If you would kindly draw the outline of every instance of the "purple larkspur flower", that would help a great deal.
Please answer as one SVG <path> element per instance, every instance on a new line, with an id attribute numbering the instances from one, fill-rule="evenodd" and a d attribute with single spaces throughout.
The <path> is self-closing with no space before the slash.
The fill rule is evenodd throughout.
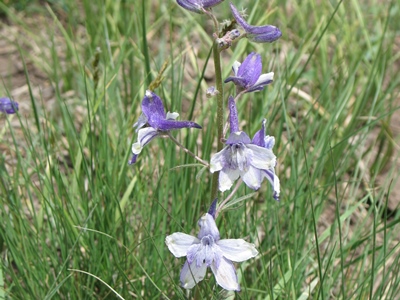
<path id="1" fill-rule="evenodd" d="M 271 25 L 257 26 L 253 26 L 248 24 L 234 5 L 230 3 L 231 10 L 234 17 L 239 25 L 245 30 L 247 38 L 251 41 L 258 43 L 272 42 L 278 39 L 282 36 L 282 32 L 276 27 Z"/>
<path id="2" fill-rule="evenodd" d="M 189 121 L 178 121 L 174 120 L 180 115 L 177 113 L 166 113 L 161 98 L 152 91 L 147 90 L 142 101 L 142 114 L 134 125 L 134 127 L 137 127 L 136 131 L 138 132 L 138 141 L 132 145 L 132 151 L 133 155 L 128 164 L 134 164 L 136 161 L 139 154 L 142 150 L 144 146 L 148 144 L 153 139 L 159 135 L 171 130 L 186 128 L 201 128 L 201 126 L 196 123 Z M 148 127 L 144 127 L 147 123 Z"/>
<path id="3" fill-rule="evenodd" d="M 177 0 L 178 5 L 190 11 L 200 14 L 204 12 L 204 9 L 207 9 L 215 6 L 219 4 L 225 0 Z"/>
<path id="4" fill-rule="evenodd" d="M 252 140 L 252 143 L 261 147 L 263 147 L 272 151 L 272 149 L 275 144 L 275 138 L 272 136 L 266 135 L 265 131 L 265 127 L 266 121 L 265 118 L 262 122 L 261 128 L 254 136 Z M 275 173 L 275 168 L 269 168 L 271 169 L 263 170 L 262 172 L 262 176 L 266 178 L 270 183 L 272 185 L 273 191 L 273 195 L 274 199 L 279 201 L 280 189 L 280 182 L 278 177 Z"/>
<path id="5" fill-rule="evenodd" d="M 273 78 L 274 74 L 273 72 L 262 74 L 262 64 L 261 57 L 258 53 L 251 52 L 242 63 L 235 61 L 232 68 L 234 75 L 227 78 L 224 82 L 226 83 L 231 81 L 242 90 L 246 90 L 246 92 L 261 91 L 267 85 L 273 82 Z"/>
<path id="6" fill-rule="evenodd" d="M 19 107 L 18 103 L 6 97 L 2 97 L 1 99 L 0 97 L 0 112 L 2 112 L 8 114 L 15 114 L 17 110 L 18 112 Z"/>
<path id="7" fill-rule="evenodd" d="M 192 288 L 205 277 L 207 268 L 210 267 L 216 279 L 217 284 L 227 290 L 240 291 L 240 287 L 237 277 L 235 268 L 232 262 L 242 262 L 256 256 L 258 252 L 253 244 L 249 243 L 242 239 L 220 239 L 220 235 L 213 216 L 208 213 L 202 216 L 198 222 L 200 229 L 198 236 L 196 237 L 180 232 L 174 233 L 166 237 L 166 245 L 175 257 L 188 257 L 181 271 L 180 278 L 182 287 L 188 289 Z"/>
<path id="8" fill-rule="evenodd" d="M 272 151 L 270 145 L 270 139 L 268 139 L 268 147 L 261 144 L 260 139 L 261 134 L 260 131 L 256 134 L 252 141 L 248 135 L 244 132 L 239 130 L 238 114 L 235 102 L 231 95 L 228 102 L 230 113 L 230 128 L 231 132 L 226 142 L 226 146 L 219 152 L 212 156 L 210 164 L 210 171 L 213 173 L 220 170 L 219 179 L 219 191 L 225 191 L 230 189 L 236 179 L 240 176 L 248 187 L 255 190 L 259 189 L 264 177 L 272 172 L 276 164 L 276 157 Z"/>

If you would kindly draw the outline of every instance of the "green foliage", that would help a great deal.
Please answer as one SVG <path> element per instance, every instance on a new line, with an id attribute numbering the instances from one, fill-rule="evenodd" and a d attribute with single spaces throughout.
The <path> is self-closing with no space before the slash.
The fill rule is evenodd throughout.
<path id="1" fill-rule="evenodd" d="M 4 4 L 2 5 L 7 5 L 11 7 L 13 7 L 18 10 L 22 10 L 26 8 L 30 1 L 28 0 L 1 0 L 0 3 Z"/>
<path id="2" fill-rule="evenodd" d="M 211 277 L 195 287 L 190 297 L 179 286 L 179 274 L 183 261 L 173 257 L 164 244 L 165 236 L 177 231 L 195 234 L 197 221 L 210 205 L 210 174 L 167 139 L 156 139 L 144 149 L 134 166 L 127 166 L 132 141 L 136 138 L 132 125 L 140 114 L 140 102 L 148 85 L 157 75 L 165 62 L 170 61 L 156 92 L 165 100 L 168 111 L 181 111 L 181 117 L 203 125 L 203 131 L 183 130 L 172 134 L 185 145 L 207 161 L 215 151 L 215 102 L 205 98 L 206 87 L 215 83 L 203 65 L 209 58 L 212 41 L 210 19 L 184 11 L 173 1 L 73 0 L 55 1 L 23 16 L 2 0 L 0 8 L 8 18 L 7 28 L 18 27 L 18 41 L 3 37 L 18 49 L 29 93 L 17 102 L 24 102 L 18 115 L 0 117 L 0 179 L 0 299 L 189 299 L 229 299 Z M 224 211 L 218 221 L 223 238 L 245 238 L 257 245 L 261 255 L 237 266 L 242 291 L 236 294 L 237 299 L 393 299 L 399 294 L 399 211 L 386 209 L 398 174 L 396 163 L 398 146 L 389 123 L 398 106 L 400 59 L 395 47 L 400 7 L 396 0 L 385 6 L 378 1 L 297 1 L 279 0 L 275 1 L 233 1 L 240 8 L 245 6 L 252 24 L 275 24 L 283 31 L 283 38 L 272 44 L 253 44 L 242 41 L 225 52 L 223 69 L 225 79 L 234 60 L 242 60 L 251 50 L 262 54 L 265 71 L 275 71 L 275 82 L 264 91 L 250 95 L 238 105 L 243 128 L 252 135 L 258 130 L 263 118 L 268 118 L 268 134 L 276 136 L 277 172 L 281 180 L 282 200 L 275 203 L 267 183 L 253 196 Z M 37 84 L 32 81 L 32 66 L 43 73 L 53 89 L 52 102 L 35 92 Z M 226 1 L 214 9 L 221 19 L 231 17 Z M 237 199 L 253 192 L 242 185 L 237 194 Z M 13 89 L 6 81 L 1 89 L 2 96 Z M 36 28 L 29 25 L 41 16 Z M 234 87 L 226 85 L 227 94 Z"/>

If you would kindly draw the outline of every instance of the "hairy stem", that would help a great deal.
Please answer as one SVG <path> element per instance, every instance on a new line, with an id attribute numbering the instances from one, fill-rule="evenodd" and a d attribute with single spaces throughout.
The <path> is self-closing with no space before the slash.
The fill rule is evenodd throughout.
<path id="1" fill-rule="evenodd" d="M 223 208 L 226 203 L 230 201 L 230 200 L 235 194 L 239 188 L 242 182 L 243 182 L 242 179 L 239 179 L 235 187 L 228 197 L 223 200 L 223 201 L 218 207 L 215 214 L 215 219 L 216 219 L 220 211 L 222 211 Z"/>
<path id="2" fill-rule="evenodd" d="M 209 167 L 209 163 L 203 160 L 195 154 L 188 149 L 183 146 L 177 139 L 172 136 L 170 132 L 167 132 L 168 137 L 178 146 L 186 153 L 193 157 L 194 158 L 202 164 L 207 167 Z"/>
<path id="3" fill-rule="evenodd" d="M 216 80 L 216 89 L 220 92 L 216 94 L 217 104 L 217 139 L 218 137 L 217 146 L 217 152 L 221 151 L 223 147 L 223 142 L 222 144 L 224 122 L 223 115 L 224 109 L 223 111 L 224 105 L 224 95 L 222 81 L 222 76 L 220 54 L 220 49 L 218 48 L 218 44 L 214 41 L 213 49 L 214 65 Z M 213 175 L 212 180 L 211 201 L 218 197 L 218 182 L 219 172 L 215 172 Z"/>

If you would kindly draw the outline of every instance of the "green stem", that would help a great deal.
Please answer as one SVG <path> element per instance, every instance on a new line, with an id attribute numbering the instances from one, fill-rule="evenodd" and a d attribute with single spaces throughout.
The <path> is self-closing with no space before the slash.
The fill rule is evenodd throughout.
<path id="1" fill-rule="evenodd" d="M 213 49 L 214 64 L 216 80 L 216 89 L 220 92 L 216 94 L 217 104 L 217 139 L 218 137 L 217 146 L 217 152 L 221 151 L 223 147 L 223 142 L 222 144 L 224 121 L 223 117 L 224 107 L 224 95 L 222 81 L 221 63 L 220 56 L 220 51 L 216 42 L 214 42 Z M 213 173 L 212 182 L 211 198 L 211 202 L 218 197 L 218 182 L 219 172 Z"/>
<path id="2" fill-rule="evenodd" d="M 188 149 L 183 146 L 177 139 L 172 136 L 170 132 L 167 132 L 168 137 L 178 146 L 186 153 L 188 154 L 197 160 L 202 164 L 208 168 L 209 168 L 209 163 L 203 160 Z"/>

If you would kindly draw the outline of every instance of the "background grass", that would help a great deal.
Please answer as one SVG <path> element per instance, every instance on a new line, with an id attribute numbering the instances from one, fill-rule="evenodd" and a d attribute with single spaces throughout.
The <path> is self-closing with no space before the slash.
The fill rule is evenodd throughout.
<path id="1" fill-rule="evenodd" d="M 220 290 L 211 276 L 196 287 L 190 295 L 179 287 L 179 273 L 184 260 L 174 258 L 164 244 L 165 236 L 177 231 L 197 234 L 197 221 L 210 205 L 210 174 L 199 167 L 185 165 L 196 163 L 166 139 L 155 140 L 140 154 L 137 165 L 127 166 L 131 144 L 136 138 L 132 125 L 140 114 L 140 103 L 146 88 L 166 60 L 170 60 L 163 83 L 156 91 L 164 100 L 168 110 L 181 112 L 181 119 L 191 119 L 203 125 L 203 130 L 182 130 L 173 134 L 186 146 L 208 161 L 215 150 L 215 102 L 205 98 L 206 87 L 213 84 L 212 62 L 205 68 L 212 43 L 212 22 L 205 17 L 184 11 L 173 1 L 110 0 L 96 1 L 0 1 L 3 41 L 14 50 L 6 61 L 8 70 L 18 64 L 25 91 L 19 93 L 15 74 L 3 75 L 2 95 L 13 96 L 20 104 L 20 114 L 12 116 L 1 115 L 0 246 L 1 252 L 0 299 L 187 299 L 225 299 L 229 297 L 240 299 L 396 299 L 399 292 L 399 201 L 393 192 L 398 176 L 398 140 L 391 124 L 399 106 L 399 2 L 374 0 L 356 1 L 232 1 L 239 7 L 248 7 L 249 23 L 278 25 L 284 36 L 273 44 L 253 44 L 242 41 L 223 54 L 224 79 L 228 76 L 233 60 L 242 61 L 251 50 L 262 54 L 264 72 L 275 71 L 275 82 L 263 92 L 249 94 L 238 104 L 242 129 L 252 135 L 259 129 L 263 118 L 268 118 L 268 134 L 276 136 L 277 172 L 281 181 L 281 202 L 274 201 L 267 183 L 251 198 L 224 212 L 218 220 L 222 238 L 243 238 L 256 244 L 261 255 L 237 266 L 242 291 L 234 295 Z M 214 9 L 220 20 L 231 18 L 227 1 Z M 252 192 L 243 185 L 236 196 L 240 197 Z M 226 85 L 227 93 L 233 92 L 231 85 Z"/>

